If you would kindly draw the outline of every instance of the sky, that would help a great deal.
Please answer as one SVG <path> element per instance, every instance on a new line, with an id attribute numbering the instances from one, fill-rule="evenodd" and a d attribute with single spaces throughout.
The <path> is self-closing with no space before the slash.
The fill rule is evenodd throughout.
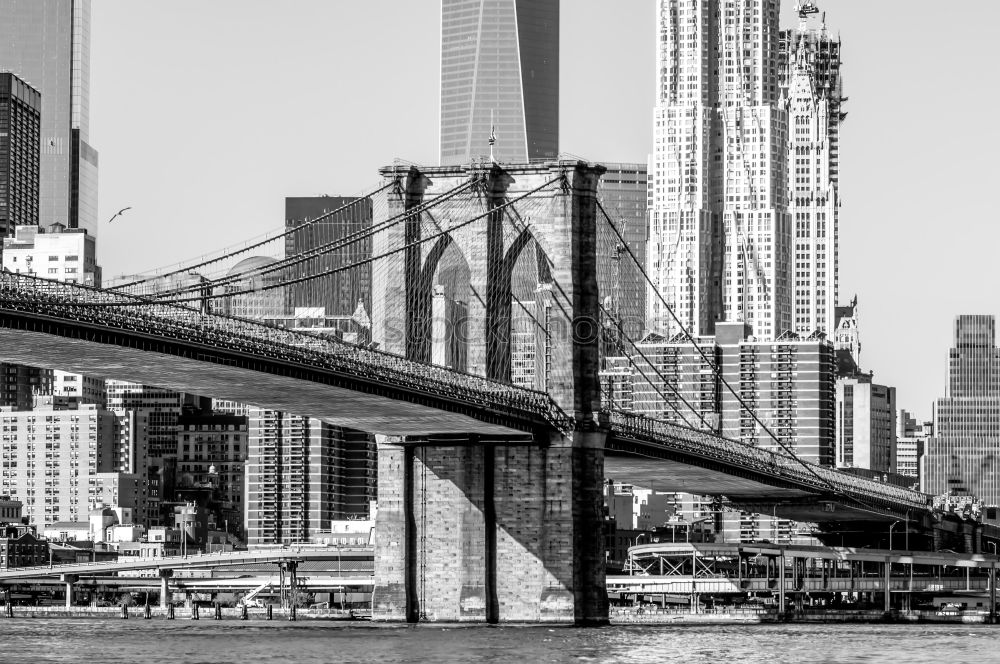
<path id="1" fill-rule="evenodd" d="M 100 151 L 100 219 L 109 219 L 121 207 L 132 206 L 127 216 L 99 228 L 99 257 L 107 277 L 179 263 L 282 227 L 285 196 L 348 195 L 370 191 L 379 181 L 377 169 L 398 159 L 427 164 L 437 163 L 440 0 L 170 0 L 97 0 L 93 3 L 91 61 L 91 143 Z M 932 400 L 944 395 L 954 316 L 961 313 L 999 314 L 997 269 L 1000 217 L 990 203 L 1000 177 L 1000 125 L 995 118 L 998 95 L 995 45 L 1000 37 L 1000 2 L 945 3 L 928 1 L 817 0 L 832 32 L 842 37 L 847 118 L 841 132 L 840 301 L 859 298 L 863 369 L 875 371 L 875 381 L 897 387 L 898 406 L 930 420 Z M 563 0 L 561 22 L 560 150 L 595 161 L 645 161 L 652 147 L 656 33 L 655 0 Z M 793 0 L 782 1 L 783 27 L 794 26 Z"/>

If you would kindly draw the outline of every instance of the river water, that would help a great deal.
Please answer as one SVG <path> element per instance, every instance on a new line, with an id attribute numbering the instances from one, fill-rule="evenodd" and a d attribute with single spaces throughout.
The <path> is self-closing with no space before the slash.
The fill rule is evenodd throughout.
<path id="1" fill-rule="evenodd" d="M 78 664 L 197 664 L 251 664 L 263 662 L 396 664 L 406 662 L 582 663 L 587 662 L 717 664 L 724 662 L 783 664 L 842 662 L 854 664 L 867 662 L 957 664 L 1000 661 L 1000 626 L 920 625 L 798 625 L 609 627 L 597 629 L 509 627 L 377 626 L 364 623 L 189 621 L 0 619 L 0 662 L 72 662 Z"/>

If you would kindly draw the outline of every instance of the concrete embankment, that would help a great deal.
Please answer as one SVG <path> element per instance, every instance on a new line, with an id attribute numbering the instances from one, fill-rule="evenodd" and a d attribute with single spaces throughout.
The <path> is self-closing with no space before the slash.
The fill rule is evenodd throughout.
<path id="1" fill-rule="evenodd" d="M 170 610 L 149 606 L 148 613 L 145 606 L 132 606 L 123 611 L 122 607 L 57 607 L 13 606 L 10 611 L 5 607 L 0 608 L 0 621 L 4 618 L 68 618 L 137 619 L 170 619 Z M 174 607 L 172 617 L 178 620 L 189 620 L 193 619 L 206 620 L 268 620 L 268 612 L 266 608 L 247 608 L 245 617 L 242 608 L 220 607 L 217 613 L 215 606 L 200 606 L 197 611 L 189 607 Z M 331 609 L 296 609 L 293 618 L 290 610 L 272 606 L 270 620 L 353 620 L 361 617 L 356 612 Z"/>
<path id="2" fill-rule="evenodd" d="M 657 624 L 739 624 L 780 623 L 939 623 L 983 624 L 989 622 L 989 617 L 986 613 L 970 612 L 952 614 L 933 611 L 886 612 L 879 610 L 837 610 L 792 612 L 780 616 L 776 611 L 749 612 L 745 611 L 692 613 L 651 610 L 618 609 L 611 612 L 610 619 L 612 624 L 652 625 Z"/>

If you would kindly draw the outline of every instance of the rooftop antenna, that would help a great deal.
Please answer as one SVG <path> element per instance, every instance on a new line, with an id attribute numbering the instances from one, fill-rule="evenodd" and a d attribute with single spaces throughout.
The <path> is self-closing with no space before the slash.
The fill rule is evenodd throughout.
<path id="1" fill-rule="evenodd" d="M 495 127 L 494 120 L 494 112 L 491 108 L 491 129 L 489 139 L 490 153 L 490 157 L 491 163 L 495 164 L 496 162 L 494 155 L 494 148 L 496 141 Z"/>

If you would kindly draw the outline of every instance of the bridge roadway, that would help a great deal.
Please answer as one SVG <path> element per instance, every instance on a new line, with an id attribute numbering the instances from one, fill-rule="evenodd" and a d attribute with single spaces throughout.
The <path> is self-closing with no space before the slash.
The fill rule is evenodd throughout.
<path id="1" fill-rule="evenodd" d="M 0 583 L 22 579 L 34 579 L 64 575 L 73 575 L 82 577 L 142 570 L 172 570 L 198 568 L 215 568 L 235 565 L 258 564 L 279 564 L 285 562 L 326 561 L 334 562 L 362 558 L 370 561 L 372 554 L 371 547 L 304 547 L 295 547 L 212 553 L 176 556 L 123 558 L 115 561 L 104 561 L 43 566 L 24 567 L 0 570 Z"/>
<path id="2" fill-rule="evenodd" d="M 0 360 L 154 385 L 172 390 L 202 394 L 320 418 L 331 423 L 373 433 L 391 435 L 472 434 L 515 435 L 560 425 L 566 419 L 547 395 L 323 337 L 242 319 L 204 314 L 190 307 L 157 304 L 120 293 L 8 273 L 0 273 Z"/>
<path id="3" fill-rule="evenodd" d="M 246 320 L 203 314 L 189 307 L 157 304 L 115 292 L 3 272 L 0 276 L 0 361 L 63 369 L 92 376 L 121 379 L 283 410 L 374 433 L 415 437 L 438 436 L 437 445 L 459 444 L 470 434 L 505 436 L 507 444 L 531 441 L 530 432 L 568 427 L 565 416 L 546 394 L 509 385 L 329 339 Z M 781 502 L 781 516 L 809 521 L 867 519 L 873 506 L 882 520 L 930 512 L 926 495 L 814 466 L 818 479 L 790 457 L 686 428 L 630 414 L 606 413 L 608 427 L 606 475 L 662 490 L 726 496 L 735 503 Z"/>

